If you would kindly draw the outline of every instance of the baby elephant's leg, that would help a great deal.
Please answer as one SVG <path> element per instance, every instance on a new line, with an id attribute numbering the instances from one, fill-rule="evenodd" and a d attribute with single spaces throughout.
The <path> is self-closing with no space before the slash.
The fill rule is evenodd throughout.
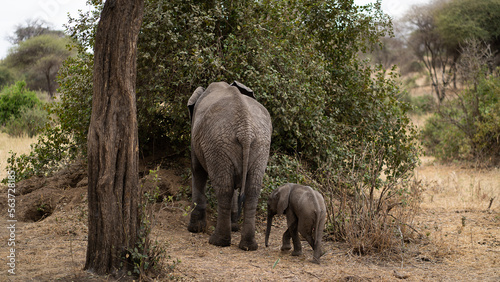
<path id="1" fill-rule="evenodd" d="M 298 229 L 299 233 L 303 236 L 312 248 L 314 249 L 315 244 L 314 233 L 315 232 L 314 227 L 314 221 L 309 220 L 299 219 L 298 224 Z"/>
<path id="2" fill-rule="evenodd" d="M 289 228 L 284 232 L 282 240 L 282 244 L 281 251 L 289 251 L 291 249 L 290 238 L 291 240 L 290 228 Z"/>
<path id="3" fill-rule="evenodd" d="M 293 256 L 297 256 L 302 255 L 302 248 L 299 235 L 298 232 L 298 225 L 296 220 L 289 228 L 293 243 L 294 247 L 294 249 L 292 253 Z"/>

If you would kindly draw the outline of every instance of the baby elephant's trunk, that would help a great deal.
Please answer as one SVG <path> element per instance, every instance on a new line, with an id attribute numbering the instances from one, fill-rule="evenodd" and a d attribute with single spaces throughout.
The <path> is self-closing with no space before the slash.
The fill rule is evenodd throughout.
<path id="1" fill-rule="evenodd" d="M 265 237 L 265 246 L 268 247 L 268 242 L 271 229 L 273 217 L 272 213 L 268 212 L 267 223 L 267 225 Z"/>

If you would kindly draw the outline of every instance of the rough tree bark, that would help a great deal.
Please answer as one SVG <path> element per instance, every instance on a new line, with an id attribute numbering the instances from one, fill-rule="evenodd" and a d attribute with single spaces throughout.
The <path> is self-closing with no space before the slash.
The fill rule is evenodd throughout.
<path id="1" fill-rule="evenodd" d="M 137 41 L 141 24 L 144 4 L 144 0 L 106 0 L 96 32 L 94 52 L 93 100 L 91 120 L 88 137 L 88 180 L 89 230 L 85 269 L 100 274 L 118 274 L 133 267 L 123 261 L 128 250 L 132 249 L 137 241 L 139 226 L 138 202 L 139 198 L 138 171 L 138 140 L 135 90 Z"/>

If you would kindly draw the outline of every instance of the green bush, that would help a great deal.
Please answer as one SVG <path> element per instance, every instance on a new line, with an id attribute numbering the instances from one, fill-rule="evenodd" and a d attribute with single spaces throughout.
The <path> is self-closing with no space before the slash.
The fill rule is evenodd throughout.
<path id="1" fill-rule="evenodd" d="M 28 90 L 24 81 L 19 81 L 9 87 L 4 87 L 0 95 L 0 124 L 4 124 L 12 118 L 10 117 L 16 118 L 20 117 L 22 108 L 32 108 L 37 105 L 40 105 L 41 103 L 35 92 Z"/>
<path id="2" fill-rule="evenodd" d="M 76 157 L 77 146 L 75 144 L 72 138 L 58 126 L 54 126 L 52 127 L 47 127 L 38 138 L 37 143 L 31 145 L 31 152 L 28 154 L 22 154 L 18 156 L 16 153 L 10 152 L 11 154 L 7 161 L 8 165 L 7 170 L 16 172 L 16 180 L 26 179 L 33 176 L 40 176 L 49 175 L 73 161 Z M 6 183 L 7 179 L 6 178 L 1 181 Z"/>
<path id="3" fill-rule="evenodd" d="M 48 107 L 49 113 L 57 117 L 57 121 L 61 128 L 61 131 L 70 136 L 72 141 L 76 147 L 75 153 L 85 157 L 87 149 L 87 138 L 92 107 L 93 63 L 93 54 L 81 52 L 75 57 L 71 57 L 66 60 L 60 70 L 58 76 L 59 92 L 61 93 L 60 100 L 55 101 Z"/>
<path id="4" fill-rule="evenodd" d="M 436 112 L 426 120 L 424 127 L 421 133 L 422 143 L 426 150 L 428 155 L 432 155 L 444 161 L 461 160 L 466 159 L 466 155 L 471 150 L 466 140 L 465 134 L 453 125 L 448 122 Z"/>
<path id="5" fill-rule="evenodd" d="M 14 76 L 10 69 L 3 65 L 3 62 L 0 62 L 0 89 L 14 82 Z"/>
<path id="6" fill-rule="evenodd" d="M 428 119 L 422 132 L 422 141 L 424 146 L 429 153 L 444 161 L 456 160 L 471 161 L 477 161 L 481 163 L 494 164 L 500 162 L 500 77 L 495 74 L 489 77 L 481 79 L 475 87 L 468 88 L 459 93 L 456 98 L 452 99 L 441 105 L 438 112 Z"/>
<path id="7" fill-rule="evenodd" d="M 39 106 L 30 107 L 22 107 L 20 110 L 20 115 L 17 117 L 11 116 L 7 122 L 5 126 L 4 131 L 11 136 L 20 137 L 26 135 L 28 135 L 30 138 L 39 134 L 43 129 L 48 121 L 48 115 L 46 111 Z"/>
<path id="8" fill-rule="evenodd" d="M 401 100 L 406 103 L 407 103 L 411 106 L 411 110 L 409 110 L 410 113 L 420 115 L 430 113 L 435 111 L 437 104 L 434 97 L 432 95 L 412 96 L 407 93 L 404 93 L 406 94 L 402 96 Z"/>
<path id="9" fill-rule="evenodd" d="M 389 147 L 398 142 L 404 147 L 410 149 L 406 144 L 411 143 L 409 120 L 404 116 L 409 107 L 397 99 L 399 89 L 393 80 L 394 72 L 388 74 L 379 67 L 372 67 L 357 58 L 358 51 L 368 51 L 389 26 L 378 6 L 358 7 L 347 1 L 335 2 L 331 1 L 309 2 L 240 1 L 230 5 L 224 1 L 201 3 L 194 1 L 170 1 L 152 0 L 146 2 L 142 27 L 138 44 L 137 99 L 140 149 L 144 156 L 164 147 L 179 152 L 188 152 L 190 127 L 186 106 L 188 99 L 196 87 L 205 86 L 214 81 L 224 80 L 230 82 L 237 79 L 254 90 L 258 99 L 269 111 L 273 119 L 273 149 L 289 154 L 300 153 L 303 160 L 312 162 L 316 166 L 330 158 L 344 158 L 350 149 L 386 133 L 387 138 L 380 138 L 381 145 Z M 61 93 L 70 100 L 61 102 L 61 109 L 69 109 L 61 120 L 61 126 L 80 136 L 84 147 L 90 112 L 81 113 L 91 99 L 91 55 L 81 55 L 89 58 L 64 65 L 61 77 L 67 80 L 66 86 L 61 82 Z M 70 31 L 77 42 L 83 46 L 82 51 L 92 48 L 95 14 L 82 17 Z M 412 162 L 411 158 L 405 160 L 405 154 L 391 154 L 386 157 L 395 159 L 389 163 Z M 327 25 L 332 27 L 326 30 L 317 27 Z M 343 21 L 346 26 L 337 26 L 338 21 Z M 348 141 L 343 136 L 352 136 Z"/>

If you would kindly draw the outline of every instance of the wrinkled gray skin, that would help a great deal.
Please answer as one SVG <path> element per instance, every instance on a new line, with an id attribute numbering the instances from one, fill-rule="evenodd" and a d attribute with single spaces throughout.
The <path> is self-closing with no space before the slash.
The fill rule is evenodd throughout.
<path id="1" fill-rule="evenodd" d="M 326 208 L 322 195 L 308 186 L 304 186 L 296 184 L 285 184 L 272 192 L 268 200 L 268 211 L 267 226 L 265 240 L 265 244 L 267 248 L 271 228 L 274 215 L 286 214 L 288 228 L 283 235 L 283 243 L 281 249 L 283 251 L 291 250 L 290 237 L 293 241 L 294 248 L 292 255 L 297 256 L 302 254 L 302 247 L 300 242 L 299 233 L 306 239 L 313 249 L 313 262 L 320 264 L 321 248 L 321 241 L 326 219 Z"/>
<path id="2" fill-rule="evenodd" d="M 268 159 L 270 147 L 272 128 L 270 116 L 267 110 L 253 98 L 252 90 L 240 83 L 236 82 L 230 85 L 224 82 L 217 82 L 209 85 L 205 91 L 201 86 L 195 90 L 188 102 L 192 122 L 191 141 L 192 195 L 195 207 L 191 214 L 188 230 L 192 232 L 200 232 L 206 229 L 206 211 L 207 201 L 205 193 L 205 186 L 208 176 L 216 193 L 218 204 L 218 216 L 215 230 L 209 239 L 209 243 L 218 246 L 229 246 L 231 242 L 231 230 L 238 230 L 237 188 L 241 188 L 239 202 L 243 204 L 244 217 L 239 248 L 246 250 L 256 250 L 258 245 L 255 239 L 255 217 L 257 204 Z"/>

